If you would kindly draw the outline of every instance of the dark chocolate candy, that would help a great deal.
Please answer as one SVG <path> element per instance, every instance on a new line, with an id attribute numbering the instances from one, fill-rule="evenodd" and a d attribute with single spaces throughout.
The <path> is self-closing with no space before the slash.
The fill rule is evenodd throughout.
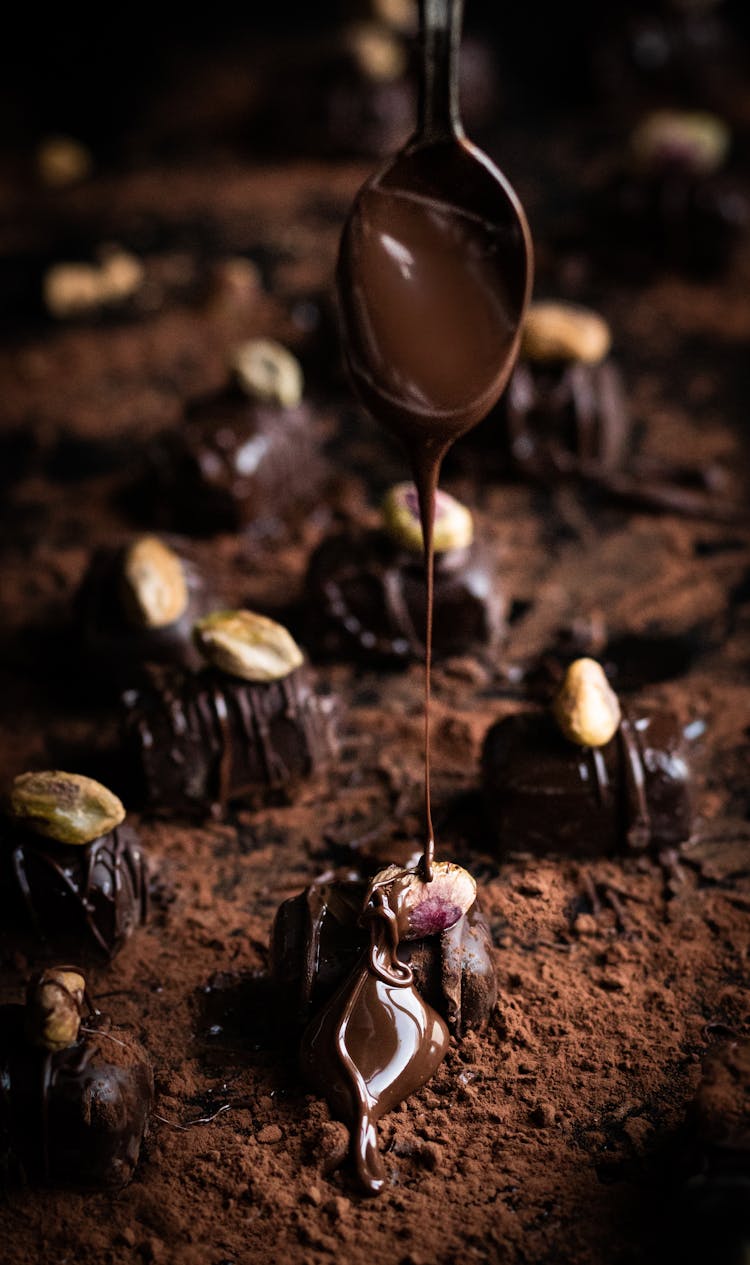
<path id="1" fill-rule="evenodd" d="M 422 557 L 397 546 L 383 530 L 334 537 L 324 542 L 312 557 L 307 579 L 310 635 L 323 652 L 399 660 L 425 657 L 424 634 L 426 623 L 426 598 Z M 433 654 L 442 657 L 478 648 L 494 649 L 504 633 L 506 601 L 493 555 L 477 540 L 468 548 L 443 551 L 435 554 Z"/>
<path id="2" fill-rule="evenodd" d="M 365 880 L 346 878 L 314 883 L 301 894 L 284 902 L 277 912 L 272 933 L 271 955 L 273 976 L 284 1003 L 296 1022 L 303 1022 L 325 1005 L 356 965 L 369 940 L 369 930 L 359 922 L 368 886 Z M 497 999 L 496 979 L 491 957 L 491 940 L 486 922 L 476 902 L 458 922 L 440 935 L 413 941 L 401 941 L 397 959 L 412 970 L 416 987 L 427 1002 L 445 1019 L 451 1029 L 460 1034 L 485 1025 Z"/>
<path id="3" fill-rule="evenodd" d="M 136 831 L 126 823 L 86 845 L 62 844 L 7 822 L 3 824 L 0 845 L 0 904 L 9 933 L 21 935 L 24 944 L 33 947 L 34 956 L 67 953 L 76 958 L 103 957 L 110 960 L 148 915 L 148 874 L 147 863 Z"/>
<path id="4" fill-rule="evenodd" d="M 153 1073 L 144 1053 L 126 1032 L 111 1028 L 100 1014 L 85 1018 L 78 1041 L 67 1048 L 52 1052 L 36 1047 L 25 1037 L 25 1006 L 7 1005 L 0 1008 L 0 1181 L 92 1188 L 119 1189 L 133 1177 L 153 1100 Z"/>
<path id="5" fill-rule="evenodd" d="M 599 195 L 597 209 L 601 224 L 602 250 L 610 256 L 612 239 L 622 242 L 622 261 L 632 260 L 633 251 L 644 264 L 662 267 L 666 264 L 697 275 L 712 275 L 726 268 L 738 239 L 750 219 L 750 204 L 735 183 L 721 172 L 704 174 L 672 162 L 654 171 L 624 170 Z"/>
<path id="6" fill-rule="evenodd" d="M 607 855 L 622 849 L 664 848 L 680 844 L 689 838 L 691 823 L 689 792 L 689 740 L 675 717 L 668 712 L 656 711 L 624 718 L 614 738 L 601 749 L 582 748 L 564 738 L 551 717 L 542 713 L 512 715 L 493 725 L 486 736 L 482 758 L 484 794 L 487 813 L 503 851 L 559 851 L 574 855 Z"/>
<path id="7" fill-rule="evenodd" d="M 313 503 L 323 478 L 323 462 L 317 447 L 313 414 L 305 403 L 288 408 L 256 402 L 234 388 L 199 402 L 190 409 L 183 423 L 157 440 L 150 451 L 147 493 L 156 523 L 193 533 L 241 530 L 248 525 L 271 526 Z"/>
<path id="8" fill-rule="evenodd" d="M 141 775 L 147 800 L 155 809 L 220 814 L 231 802 L 267 789 L 288 786 L 320 770 L 335 752 L 334 700 L 316 695 L 307 667 L 296 669 L 283 679 L 265 682 L 249 682 L 210 668 L 195 674 L 153 666 L 143 687 L 125 694 L 125 742 Z"/>
<path id="9" fill-rule="evenodd" d="M 165 542 L 180 558 L 187 591 L 187 605 L 178 619 L 162 627 L 152 627 L 134 620 L 123 599 L 122 578 L 126 547 L 116 549 L 101 547 L 94 552 L 75 599 L 75 612 L 87 661 L 94 663 L 120 686 L 133 683 L 145 662 L 165 662 L 191 668 L 199 668 L 203 661 L 192 637 L 193 624 L 201 617 L 216 607 L 216 599 L 197 563 L 189 554 L 189 546 L 168 537 Z"/>
<path id="10" fill-rule="evenodd" d="M 596 364 L 577 362 L 534 364 L 524 360 L 517 365 L 511 378 L 506 396 L 495 417 L 504 427 L 508 454 L 513 465 L 528 478 L 547 480 L 578 474 L 583 470 L 590 475 L 596 472 L 603 475 L 622 466 L 626 458 L 632 429 L 619 370 L 609 359 Z"/>

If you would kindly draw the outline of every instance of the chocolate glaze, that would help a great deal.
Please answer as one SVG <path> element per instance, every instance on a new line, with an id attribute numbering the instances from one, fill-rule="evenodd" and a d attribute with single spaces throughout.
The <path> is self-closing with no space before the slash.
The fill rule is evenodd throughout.
<path id="1" fill-rule="evenodd" d="M 425 657 L 425 610 L 424 563 L 413 553 L 398 547 L 383 530 L 331 537 L 312 556 L 306 584 L 311 637 L 323 652 L 359 656 L 369 659 L 402 660 Z M 499 643 L 504 631 L 505 598 L 499 581 L 495 556 L 477 540 L 469 548 L 444 551 L 435 555 L 434 626 L 433 651 L 440 658 L 481 647 L 491 650 Z"/>
<path id="2" fill-rule="evenodd" d="M 179 619 L 161 628 L 135 625 L 129 617 L 122 600 L 122 572 L 126 548 L 99 548 L 94 553 L 75 599 L 75 611 L 87 662 L 93 662 L 120 685 L 132 683 L 142 665 L 147 662 L 165 662 L 191 668 L 201 667 L 203 660 L 194 643 L 192 632 L 194 622 L 217 607 L 217 601 L 196 562 L 185 554 L 185 548 L 168 537 L 165 542 L 177 552 L 182 564 L 188 592 L 188 604 Z"/>
<path id="3" fill-rule="evenodd" d="M 317 771 L 335 752 L 333 701 L 315 694 L 307 668 L 299 668 L 280 681 L 250 683 L 209 668 L 194 675 L 171 668 L 150 668 L 147 685 L 125 695 L 125 742 L 141 775 L 147 800 L 156 809 L 223 813 L 230 802 L 265 789 L 286 786 Z"/>
<path id="4" fill-rule="evenodd" d="M 624 849 L 665 848 L 684 842 L 690 835 L 689 764 L 690 741 L 672 713 L 657 711 L 624 718 L 615 737 L 602 749 L 581 748 L 563 738 L 551 716 L 536 713 L 508 716 L 488 730 L 482 757 L 484 792 L 487 811 L 503 850 L 563 851 L 567 854 L 597 855 Z"/>
<path id="5" fill-rule="evenodd" d="M 334 1114 L 343 1119 L 351 1128 L 353 1152 L 357 1175 L 362 1188 L 371 1195 L 381 1192 L 386 1180 L 377 1142 L 377 1121 L 432 1077 L 448 1050 L 449 1036 L 446 1024 L 416 991 L 412 970 L 398 959 L 400 932 L 397 909 L 392 906 L 388 889 L 374 890 L 362 916 L 369 926 L 370 944 L 354 969 L 306 1030 L 301 1047 L 302 1072 L 324 1093 Z"/>
<path id="6" fill-rule="evenodd" d="M 78 1041 L 69 1048 L 51 1053 L 32 1045 L 24 1035 L 25 1007 L 17 1005 L 0 1006 L 0 1181 L 5 1183 L 21 1180 L 35 1184 L 114 1189 L 124 1186 L 133 1177 L 153 1100 L 153 1073 L 140 1047 L 124 1031 L 111 1030 L 105 1018 L 97 1013 L 85 1018 Z"/>
<path id="7" fill-rule="evenodd" d="M 290 1013 L 296 1021 L 305 1022 L 325 1004 L 356 966 L 368 943 L 368 932 L 359 919 L 367 891 L 366 881 L 347 874 L 315 882 L 299 895 L 282 903 L 274 921 L 271 944 L 271 967 L 285 1015 Z M 439 935 L 399 944 L 398 959 L 411 967 L 416 988 L 458 1035 L 485 1025 L 498 997 L 491 952 L 491 939 L 486 921 L 476 902 L 457 923 Z"/>
<path id="8" fill-rule="evenodd" d="M 137 833 L 126 824 L 84 846 L 64 845 L 8 824 L 0 845 L 0 904 L 8 926 L 33 944 L 35 954 L 66 951 L 75 956 L 112 958 L 134 931 L 148 916 L 148 868 Z"/>
<path id="9" fill-rule="evenodd" d="M 323 478 L 323 463 L 317 448 L 312 412 L 304 402 L 293 409 L 255 403 L 236 388 L 195 403 L 180 426 L 158 438 L 150 450 L 146 494 L 152 519 L 159 525 L 192 533 L 240 530 L 249 525 L 271 524 L 312 504 Z"/>

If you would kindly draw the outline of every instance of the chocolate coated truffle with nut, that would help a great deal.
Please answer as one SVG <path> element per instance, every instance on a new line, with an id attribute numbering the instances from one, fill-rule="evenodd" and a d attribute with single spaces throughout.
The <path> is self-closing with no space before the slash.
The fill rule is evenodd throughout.
<path id="1" fill-rule="evenodd" d="M 216 606 L 216 597 L 188 542 L 146 534 L 116 549 L 104 547 L 94 552 L 75 599 L 75 613 L 83 653 L 89 666 L 94 665 L 102 678 L 120 686 L 134 683 L 146 662 L 170 663 L 197 668 L 202 660 L 191 635 L 195 621 Z"/>
<path id="2" fill-rule="evenodd" d="M 418 990 L 458 1034 L 485 1025 L 495 1003 L 497 993 L 488 927 L 477 902 L 475 883 L 461 867 L 436 863 L 433 892 L 427 891 L 428 900 L 418 901 L 432 885 L 422 883 L 416 874 L 394 869 L 394 874 L 407 874 L 405 908 L 406 923 L 398 950 L 400 960 L 412 968 Z M 283 1012 L 296 1023 L 304 1023 L 327 1002 L 354 967 L 368 944 L 368 931 L 359 919 L 370 881 L 346 876 L 323 879 L 281 905 L 274 921 L 271 944 L 271 968 Z"/>
<path id="3" fill-rule="evenodd" d="M 302 371 L 296 359 L 284 346 L 267 339 L 253 339 L 228 352 L 230 381 L 224 390 L 194 403 L 178 426 L 159 437 L 149 450 L 143 496 L 152 520 L 165 528 L 197 535 L 248 528 L 269 529 L 304 512 L 317 499 L 325 467 L 319 451 L 320 420 L 303 397 Z"/>
<path id="4" fill-rule="evenodd" d="M 553 707 L 554 715 L 536 712 L 511 715 L 494 724 L 486 735 L 482 757 L 485 808 L 502 851 L 562 852 L 572 855 L 608 855 L 619 851 L 673 848 L 688 840 L 691 826 L 690 777 L 692 730 L 667 711 L 634 707 L 622 709 L 598 665 L 588 658 L 571 665 Z"/>
<path id="5" fill-rule="evenodd" d="M 318 695 L 301 651 L 285 627 L 247 609 L 214 612 L 195 623 L 194 639 L 206 666 L 197 673 L 153 666 L 142 688 L 125 694 L 124 740 L 141 778 L 146 799 L 156 810 L 221 815 L 229 803 L 273 789 L 288 788 L 324 767 L 336 749 L 334 699 Z"/>
<path id="6" fill-rule="evenodd" d="M 125 811 L 118 797 L 94 779 L 61 771 L 40 771 L 20 775 L 14 780 L 5 798 L 5 814 L 0 823 L 0 905 L 6 938 L 37 958 L 65 952 L 79 958 L 111 959 L 148 914 L 148 870 L 138 835 L 125 821 Z"/>
<path id="7" fill-rule="evenodd" d="M 631 424 L 619 371 L 609 356 L 612 333 L 603 318 L 593 310 L 559 301 L 534 302 L 527 311 L 523 327 L 521 353 L 504 399 L 483 434 L 505 444 L 513 466 L 528 477 L 549 481 L 582 474 L 594 478 L 604 478 L 624 465 L 631 436 Z"/>
<path id="8" fill-rule="evenodd" d="M 642 118 L 631 135 L 629 150 L 617 174 L 600 194 L 598 207 L 602 239 L 619 241 L 622 261 L 632 270 L 634 254 L 645 266 L 669 266 L 700 275 L 720 272 L 727 266 L 739 236 L 750 221 L 750 203 L 726 169 L 732 136 L 723 120 L 712 114 L 662 109 Z"/>
<path id="9" fill-rule="evenodd" d="M 127 1184 L 136 1168 L 153 1100 L 153 1073 L 145 1054 L 128 1032 L 116 1028 L 91 1005 L 82 973 L 68 966 L 47 969 L 29 983 L 25 1005 L 0 1006 L 0 1182 L 116 1190 Z"/>
<path id="10" fill-rule="evenodd" d="M 377 660 L 403 661 L 423 658 L 426 614 L 422 538 L 416 492 L 412 484 L 398 484 L 388 492 L 383 505 L 383 524 L 380 530 L 347 532 L 327 539 L 312 556 L 306 583 L 309 635 L 321 652 Z M 438 491 L 435 504 L 435 549 L 433 653 L 437 658 L 474 651 L 490 651 L 498 645 L 505 630 L 506 601 L 495 557 L 475 533 L 472 513 L 448 493 Z"/>

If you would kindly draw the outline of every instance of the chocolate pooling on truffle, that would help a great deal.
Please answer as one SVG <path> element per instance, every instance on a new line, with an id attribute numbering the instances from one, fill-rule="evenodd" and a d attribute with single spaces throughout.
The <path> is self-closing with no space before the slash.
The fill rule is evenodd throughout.
<path id="1" fill-rule="evenodd" d="M 460 920 L 475 898 L 475 884 L 459 866 L 436 865 L 429 884 L 414 872 L 390 867 L 374 878 L 368 890 L 361 921 L 369 934 L 369 944 L 331 999 L 313 1019 L 304 1036 L 301 1054 L 303 1071 L 324 1092 L 334 1113 L 344 1120 L 351 1129 L 353 1155 L 360 1185 L 368 1194 L 378 1194 L 386 1180 L 377 1144 L 377 1120 L 431 1078 L 447 1052 L 449 1037 L 448 1025 L 417 991 L 413 968 L 399 959 L 400 941 L 442 933 Z"/>

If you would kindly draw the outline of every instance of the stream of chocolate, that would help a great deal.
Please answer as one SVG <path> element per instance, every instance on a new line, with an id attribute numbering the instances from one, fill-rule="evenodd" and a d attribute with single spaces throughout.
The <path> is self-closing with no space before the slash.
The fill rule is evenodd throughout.
<path id="1" fill-rule="evenodd" d="M 342 235 L 337 275 L 344 353 L 355 390 L 372 415 L 400 440 L 409 458 L 418 495 L 426 574 L 424 777 L 426 840 L 420 867 L 422 879 L 432 882 L 435 846 L 430 795 L 430 682 L 432 643 L 435 498 L 442 460 L 450 445 L 487 415 L 507 384 L 520 341 L 521 322 L 530 287 L 530 241 L 524 217 L 508 184 L 485 156 L 465 140 L 458 115 L 457 62 L 462 0 L 423 0 L 424 65 L 418 130 L 412 141 L 360 191 Z M 385 1178 L 377 1147 L 377 1119 L 429 1079 L 446 1054 L 449 1033 L 442 1019 L 419 997 L 410 968 L 399 962 L 398 882 L 371 890 L 362 918 L 370 923 L 371 949 L 306 1032 L 302 1061 L 325 1093 L 334 1111 L 351 1123 L 357 1171 L 365 1190 L 377 1194 Z"/>
<path id="2" fill-rule="evenodd" d="M 522 226 L 508 219 L 506 192 L 487 160 L 465 140 L 457 136 L 406 149 L 391 165 L 360 192 L 342 238 L 338 274 L 347 361 L 355 389 L 374 417 L 393 433 L 405 446 L 417 488 L 424 543 L 427 594 L 425 649 L 425 809 L 427 834 L 423 865 L 424 877 L 431 878 L 434 848 L 430 795 L 430 679 L 432 635 L 434 503 L 442 460 L 450 445 L 485 417 L 504 389 L 515 357 L 529 271 Z"/>

